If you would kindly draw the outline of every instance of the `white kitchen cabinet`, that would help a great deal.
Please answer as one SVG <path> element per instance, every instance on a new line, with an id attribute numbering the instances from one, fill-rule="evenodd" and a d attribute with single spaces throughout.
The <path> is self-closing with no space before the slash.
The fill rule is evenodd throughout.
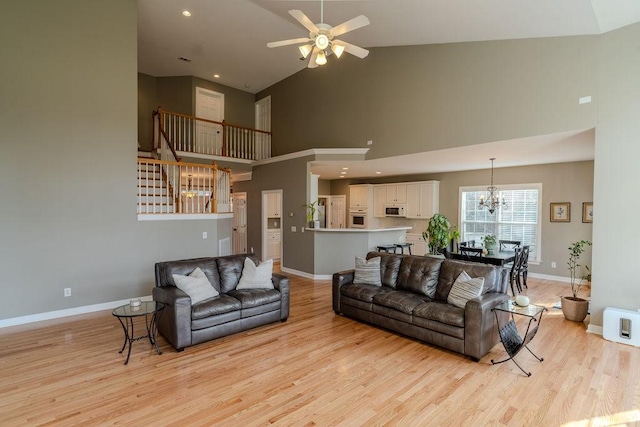
<path id="1" fill-rule="evenodd" d="M 389 185 L 385 186 L 386 188 L 386 204 L 405 204 L 407 201 L 407 184 L 396 184 L 394 185 Z"/>
<path id="2" fill-rule="evenodd" d="M 406 243 L 412 243 L 412 254 L 422 256 L 426 255 L 428 251 L 428 246 L 420 234 L 414 233 L 406 233 Z"/>
<path id="3" fill-rule="evenodd" d="M 267 193 L 267 218 L 281 218 L 281 192 L 274 192 L 272 193 Z"/>
<path id="4" fill-rule="evenodd" d="M 281 235 L 280 230 L 273 231 L 269 230 L 267 233 L 267 259 L 279 260 L 281 251 Z"/>
<path id="5" fill-rule="evenodd" d="M 349 203 L 351 211 L 355 211 L 366 212 L 368 209 L 373 208 L 373 189 L 371 185 L 351 185 L 350 188 L 350 197 Z"/>
<path id="6" fill-rule="evenodd" d="M 422 182 L 410 183 L 406 185 L 406 196 L 407 204 L 406 214 L 407 218 L 418 219 L 428 219 L 438 212 L 439 208 L 439 181 L 426 181 Z"/>
<path id="7" fill-rule="evenodd" d="M 385 217 L 385 206 L 387 198 L 387 187 L 382 185 L 376 185 L 373 189 L 374 211 L 374 217 Z"/>

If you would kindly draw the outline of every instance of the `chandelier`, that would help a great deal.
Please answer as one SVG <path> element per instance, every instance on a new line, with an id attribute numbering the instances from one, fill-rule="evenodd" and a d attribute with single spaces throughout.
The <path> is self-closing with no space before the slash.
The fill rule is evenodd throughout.
<path id="1" fill-rule="evenodd" d="M 492 164 L 491 167 L 491 182 L 489 187 L 487 187 L 488 194 L 488 199 L 485 200 L 485 196 L 484 194 L 480 196 L 480 201 L 478 207 L 480 209 L 487 208 L 490 214 L 493 214 L 497 208 L 501 208 L 507 211 L 508 207 L 504 198 L 504 197 L 500 200 L 498 189 L 493 183 L 493 173 L 494 167 L 493 165 L 495 158 L 490 158 Z"/>
<path id="2" fill-rule="evenodd" d="M 182 190 L 182 194 L 188 198 L 192 198 L 198 195 L 198 191 L 192 189 L 192 175 L 188 175 L 188 180 L 186 190 Z"/>

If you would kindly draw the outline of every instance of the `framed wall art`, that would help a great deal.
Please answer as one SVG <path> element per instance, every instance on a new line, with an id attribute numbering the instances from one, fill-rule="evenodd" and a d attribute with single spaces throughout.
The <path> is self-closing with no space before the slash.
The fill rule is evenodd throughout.
<path id="1" fill-rule="evenodd" d="M 564 202 L 560 203 L 550 203 L 550 222 L 570 222 L 570 202 Z"/>
<path id="2" fill-rule="evenodd" d="M 593 203 L 591 202 L 584 202 L 582 205 L 582 222 L 585 223 L 592 223 L 593 221 Z"/>

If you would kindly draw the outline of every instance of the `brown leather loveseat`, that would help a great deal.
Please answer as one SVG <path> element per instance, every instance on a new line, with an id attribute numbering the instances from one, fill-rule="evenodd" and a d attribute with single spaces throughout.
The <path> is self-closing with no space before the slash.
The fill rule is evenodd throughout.
<path id="1" fill-rule="evenodd" d="M 333 308 L 335 313 L 359 320 L 441 347 L 466 355 L 477 361 L 487 354 L 498 341 L 496 321 L 492 308 L 507 300 L 508 270 L 497 266 L 439 258 L 370 252 L 366 258 L 380 257 L 381 286 L 366 284 L 354 284 L 354 269 L 333 274 Z M 468 300 L 463 309 L 446 302 L 455 280 L 464 270 L 471 278 L 484 277 L 484 284 L 481 295 Z"/>
<path id="2" fill-rule="evenodd" d="M 273 289 L 236 289 L 243 271 L 245 258 L 250 257 L 258 266 L 258 259 L 252 254 L 199 258 L 155 263 L 156 287 L 152 290 L 153 299 L 166 304 L 157 324 L 158 330 L 179 352 L 186 347 L 277 321 L 286 321 L 289 315 L 289 278 L 279 274 L 272 274 Z M 219 295 L 192 305 L 190 296 L 176 286 L 173 278 L 174 274 L 187 276 L 192 273 L 196 267 L 200 268 Z"/>

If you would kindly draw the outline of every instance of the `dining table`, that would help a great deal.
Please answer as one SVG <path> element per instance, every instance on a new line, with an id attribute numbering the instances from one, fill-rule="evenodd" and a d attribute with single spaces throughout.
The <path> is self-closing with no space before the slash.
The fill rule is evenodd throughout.
<path id="1" fill-rule="evenodd" d="M 492 254 L 483 254 L 482 257 L 464 255 L 458 252 L 449 252 L 449 257 L 452 259 L 496 265 L 503 266 L 515 260 L 515 251 L 499 251 Z"/>

